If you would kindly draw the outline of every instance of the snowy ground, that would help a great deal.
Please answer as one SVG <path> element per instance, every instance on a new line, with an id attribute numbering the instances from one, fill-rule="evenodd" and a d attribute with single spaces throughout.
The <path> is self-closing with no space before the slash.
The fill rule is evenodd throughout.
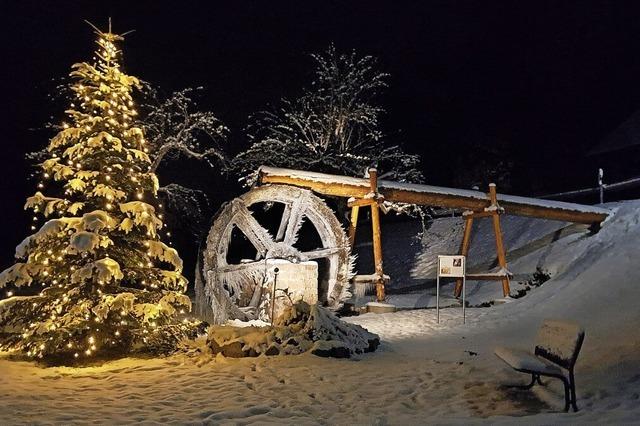
<path id="1" fill-rule="evenodd" d="M 596 236 L 581 232 L 556 233 L 552 239 L 540 239 L 565 226 L 530 220 L 506 225 L 507 247 L 515 253 L 509 263 L 514 272 L 530 273 L 539 265 L 550 271 L 552 279 L 525 297 L 488 308 L 467 309 L 467 324 L 462 325 L 460 308 L 443 309 L 441 323 L 436 325 L 434 309 L 419 309 L 379 315 L 369 314 L 347 319 L 381 335 L 383 343 L 378 351 L 355 360 L 323 359 L 311 355 L 248 359 L 209 359 L 175 356 L 165 359 L 127 359 L 92 368 L 39 368 L 30 363 L 0 359 L 0 416 L 3 424 L 92 422 L 195 423 L 391 424 L 506 423 L 635 423 L 640 416 L 640 309 L 640 272 L 636 266 L 640 238 L 640 201 L 619 204 L 617 213 Z M 567 318 L 581 323 L 586 329 L 585 343 L 576 368 L 579 413 L 562 413 L 561 384 L 550 381 L 548 387 L 535 387 L 533 391 L 514 391 L 501 386 L 506 383 L 524 382 L 527 378 L 512 371 L 493 355 L 495 345 L 530 346 L 536 330 L 543 318 Z M 414 259 L 409 273 L 427 280 L 426 261 L 431 257 L 429 246 L 412 256 L 405 253 L 404 258 Z M 473 245 L 479 254 L 492 247 L 480 231 Z M 484 283 L 481 291 L 492 292 L 498 283 Z"/>

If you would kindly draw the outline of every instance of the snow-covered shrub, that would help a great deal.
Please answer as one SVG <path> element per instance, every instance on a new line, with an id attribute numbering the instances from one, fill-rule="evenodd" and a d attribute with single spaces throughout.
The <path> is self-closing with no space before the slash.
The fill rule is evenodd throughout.
<path id="1" fill-rule="evenodd" d="M 540 287 L 542 285 L 551 278 L 551 275 L 545 270 L 538 266 L 531 279 L 526 281 L 524 284 L 524 288 L 519 289 L 517 293 L 511 295 L 511 297 L 516 298 L 520 298 L 524 296 L 532 289 L 536 287 Z"/>

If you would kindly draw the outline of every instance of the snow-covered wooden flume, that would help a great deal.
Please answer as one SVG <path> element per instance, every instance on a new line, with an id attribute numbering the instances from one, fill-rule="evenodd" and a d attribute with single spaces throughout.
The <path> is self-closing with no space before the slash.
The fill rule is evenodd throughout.
<path id="1" fill-rule="evenodd" d="M 258 180 L 259 184 L 286 185 L 309 189 L 317 193 L 329 196 L 348 197 L 351 209 L 350 241 L 353 245 L 359 207 L 371 205 L 377 301 L 385 300 L 384 280 L 378 206 L 385 201 L 401 203 L 462 209 L 465 222 L 465 229 L 459 254 L 468 255 L 474 218 L 492 217 L 496 243 L 496 253 L 500 269 L 498 273 L 476 274 L 467 278 L 479 280 L 497 280 L 502 282 L 504 297 L 510 295 L 509 282 L 510 274 L 507 268 L 506 256 L 499 218 L 501 214 L 507 214 L 586 224 L 596 227 L 607 218 L 609 211 L 603 208 L 570 203 L 501 194 L 497 193 L 495 185 L 491 183 L 488 194 L 480 191 L 459 189 L 420 184 L 403 183 L 378 179 L 375 169 L 370 169 L 368 179 L 269 167 L 260 167 Z M 461 291 L 461 280 L 456 284 L 456 297 Z"/>
<path id="2" fill-rule="evenodd" d="M 500 271 L 467 277 L 471 279 L 502 281 L 504 296 L 509 294 L 509 274 L 500 225 L 500 214 L 509 214 L 587 224 L 598 226 L 609 214 L 608 210 L 598 207 L 498 194 L 495 185 L 491 185 L 488 194 L 478 191 L 378 180 L 376 169 L 370 169 L 368 179 L 262 166 L 258 172 L 257 186 L 239 197 L 223 205 L 215 217 L 201 256 L 196 277 L 196 305 L 200 315 L 212 322 L 219 323 L 231 318 L 268 320 L 268 314 L 273 308 L 272 300 L 276 285 L 267 290 L 274 278 L 271 271 L 286 264 L 296 268 L 286 296 L 299 292 L 298 297 L 310 298 L 304 289 L 291 288 L 306 276 L 311 277 L 318 301 L 334 309 L 340 308 L 351 296 L 351 285 L 359 280 L 350 280 L 352 260 L 351 255 L 360 207 L 370 207 L 373 239 L 374 274 L 369 279 L 375 283 L 378 301 L 385 301 L 385 291 L 379 209 L 386 202 L 455 208 L 463 210 L 465 228 L 460 253 L 464 255 L 468 253 L 473 222 L 476 217 L 492 217 L 496 239 L 496 252 Z M 351 215 L 348 237 L 332 210 L 315 194 L 348 198 Z M 234 257 L 230 249 L 237 239 L 250 247 L 243 257 Z M 313 232 L 304 231 L 303 222 L 314 227 L 318 241 L 305 245 L 303 240 Z M 271 228 L 258 217 L 262 211 L 276 212 Z M 318 269 L 319 264 L 324 266 L 321 274 Z"/>
<path id="3" fill-rule="evenodd" d="M 377 180 L 377 191 L 386 201 L 411 204 L 445 207 L 475 211 L 481 211 L 491 206 L 491 199 L 482 191 L 449 188 L 429 185 L 405 183 L 383 180 Z M 364 198 L 371 193 L 370 179 L 358 178 L 304 171 L 262 166 L 259 171 L 259 184 L 285 184 L 309 189 L 317 193 L 330 196 Z M 497 194 L 497 201 L 507 215 L 508 214 L 587 224 L 599 224 L 610 214 L 607 209 L 591 206 L 526 197 Z"/>

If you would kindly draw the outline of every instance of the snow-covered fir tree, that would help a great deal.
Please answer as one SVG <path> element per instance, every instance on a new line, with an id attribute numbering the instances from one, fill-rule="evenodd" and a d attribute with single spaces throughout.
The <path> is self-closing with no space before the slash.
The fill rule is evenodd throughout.
<path id="1" fill-rule="evenodd" d="M 242 182 L 249 187 L 255 179 L 259 165 L 266 165 L 362 177 L 368 167 L 374 166 L 378 168 L 381 178 L 412 182 L 423 182 L 423 176 L 419 169 L 419 157 L 404 152 L 400 146 L 387 144 L 379 121 L 385 110 L 376 103 L 376 98 L 387 85 L 388 75 L 377 70 L 375 57 L 369 56 L 360 57 L 355 53 L 341 54 L 331 45 L 325 52 L 311 55 L 316 65 L 314 79 L 296 100 L 283 100 L 279 108 L 273 111 L 263 111 L 253 116 L 248 127 L 248 137 L 252 145 L 233 160 L 233 167 Z"/>
<path id="2" fill-rule="evenodd" d="M 139 114 L 134 121 L 136 125 L 144 128 L 147 153 L 151 161 L 151 171 L 160 177 L 162 184 L 158 190 L 158 198 L 162 201 L 165 221 L 171 229 L 191 235 L 195 241 L 199 241 L 205 226 L 209 224 L 212 206 L 206 193 L 197 187 L 190 187 L 171 180 L 181 177 L 164 173 L 164 166 L 185 160 L 196 160 L 208 165 L 216 172 L 226 171 L 228 165 L 227 156 L 223 144 L 227 139 L 229 130 L 213 112 L 205 109 L 199 103 L 197 97 L 203 91 L 203 87 L 185 88 L 166 94 L 159 86 L 140 80 L 140 89 L 137 103 Z M 49 96 L 53 103 L 74 101 L 76 96 L 71 89 L 70 78 L 66 76 Z M 28 161 L 39 162 L 49 159 L 49 151 L 44 147 L 37 151 L 25 154 Z M 45 124 L 45 129 L 59 129 L 59 122 L 50 122 Z M 173 170 L 184 170 L 184 167 L 173 167 Z M 171 232 L 167 231 L 167 236 L 171 236 Z"/>
<path id="3" fill-rule="evenodd" d="M 35 194 L 27 200 L 25 207 L 34 211 L 34 232 L 15 249 L 18 262 L 0 274 L 0 287 L 9 286 L 13 289 L 28 286 L 40 288 L 39 294 L 13 296 L 0 302 L 1 347 L 54 362 L 84 362 L 91 358 L 119 356 L 133 352 L 166 350 L 198 325 L 183 318 L 190 309 L 190 300 L 184 293 L 188 282 L 182 275 L 182 261 L 177 252 L 159 240 L 163 223 L 157 198 L 158 180 L 153 172 L 143 129 L 135 124 L 137 112 L 131 95 L 139 85 L 138 79 L 123 72 L 120 65 L 121 53 L 116 44 L 124 38 L 114 33 L 97 31 L 97 47 L 93 63 L 83 62 L 72 66 L 74 100 L 66 112 L 70 119 L 48 145 L 49 158 L 41 163 L 41 181 Z M 39 228 L 35 225 L 40 217 L 47 221 Z"/>

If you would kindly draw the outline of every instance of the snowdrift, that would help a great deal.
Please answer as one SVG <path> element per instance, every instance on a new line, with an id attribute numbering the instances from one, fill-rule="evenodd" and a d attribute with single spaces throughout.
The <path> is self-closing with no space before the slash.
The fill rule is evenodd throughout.
<path id="1" fill-rule="evenodd" d="M 0 359 L 0 390 L 4 404 L 1 413 L 5 423 L 142 422 L 166 423 L 387 424 L 603 424 L 635 424 L 640 416 L 640 274 L 637 258 L 640 235 L 640 200 L 609 205 L 617 210 L 596 234 L 561 223 L 505 218 L 505 235 L 511 269 L 524 274 L 541 267 L 550 272 L 551 279 L 525 296 L 505 304 L 467 310 L 467 324 L 462 324 L 460 308 L 442 309 L 439 325 L 433 309 L 416 309 L 387 314 L 368 314 L 343 319 L 380 336 L 381 344 L 376 353 L 357 356 L 357 361 L 328 359 L 306 354 L 299 356 L 264 356 L 245 358 L 172 356 L 165 359 L 127 359 L 97 367 L 84 369 L 38 368 L 34 364 Z M 562 385 L 553 381 L 520 394 L 503 391 L 502 384 L 527 380 L 504 365 L 492 352 L 498 346 L 512 346 L 531 349 L 536 331 L 544 318 L 571 320 L 586 328 L 585 342 L 576 366 L 578 413 L 562 413 Z M 412 273 L 424 273 L 419 280 L 429 281 L 427 269 L 417 258 L 430 259 L 429 246 L 409 243 L 412 233 L 392 232 L 383 236 L 385 249 L 397 249 L 398 269 L 406 270 L 403 276 L 389 269 L 397 266 L 385 256 L 385 265 L 397 286 Z M 493 253 L 493 241 L 481 222 L 472 246 L 482 267 L 492 262 L 490 255 L 482 259 L 483 252 Z M 487 281 L 478 285 L 478 294 L 500 286 Z M 452 239 L 442 222 L 442 241 Z"/>

